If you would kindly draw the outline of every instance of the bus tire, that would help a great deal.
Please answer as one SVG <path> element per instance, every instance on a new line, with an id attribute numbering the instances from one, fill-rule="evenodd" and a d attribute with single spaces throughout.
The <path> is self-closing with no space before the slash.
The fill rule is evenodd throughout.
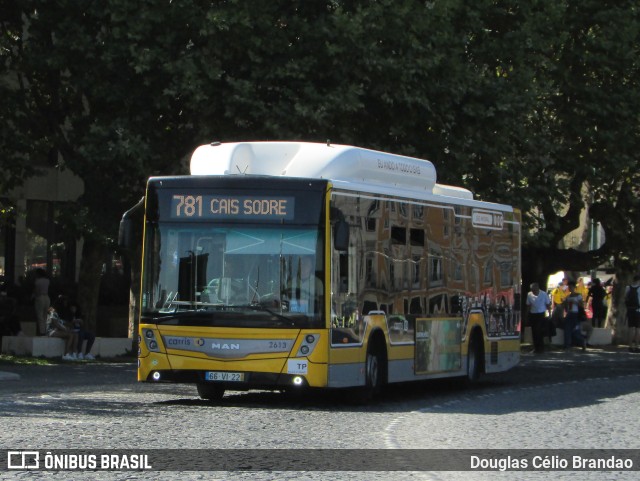
<path id="1" fill-rule="evenodd" d="M 358 404 L 365 404 L 371 401 L 379 395 L 383 387 L 385 368 L 385 356 L 380 343 L 370 340 L 366 355 L 365 366 L 365 385 L 357 389 L 354 395 L 353 400 Z"/>
<path id="2" fill-rule="evenodd" d="M 381 385 L 381 367 L 382 359 L 377 349 L 373 349 L 367 352 L 367 357 L 365 365 L 365 372 L 366 388 L 371 391 L 372 395 L 376 395 L 380 391 Z"/>
<path id="3" fill-rule="evenodd" d="M 484 355 L 482 343 L 482 338 L 478 331 L 474 331 L 469 341 L 467 356 L 467 373 L 466 380 L 469 384 L 473 384 L 478 381 L 483 370 L 482 368 Z"/>
<path id="4" fill-rule="evenodd" d="M 225 389 L 219 385 L 211 383 L 202 383 L 197 385 L 197 390 L 200 397 L 205 400 L 214 401 L 218 401 L 222 399 L 225 393 Z"/>

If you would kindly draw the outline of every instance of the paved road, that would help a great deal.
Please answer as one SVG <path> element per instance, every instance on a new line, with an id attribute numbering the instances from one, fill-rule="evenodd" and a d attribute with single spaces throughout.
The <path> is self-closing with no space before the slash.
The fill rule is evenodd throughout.
<path id="1" fill-rule="evenodd" d="M 180 385 L 155 385 L 136 383 L 133 364 L 64 364 L 53 366 L 2 366 L 2 371 L 20 374 L 21 380 L 0 382 L 0 447 L 7 449 L 122 449 L 309 448 L 367 449 L 422 448 L 497 448 L 501 449 L 572 448 L 640 448 L 640 356 L 616 349 L 549 353 L 540 356 L 524 355 L 520 366 L 507 373 L 486 378 L 479 386 L 468 390 L 451 381 L 395 386 L 376 403 L 365 407 L 351 405 L 340 395 L 319 393 L 299 400 L 268 392 L 230 393 L 219 406 L 199 400 L 193 387 Z M 267 473 L 261 472 L 210 473 L 202 472 L 109 473 L 61 473 L 57 479 L 371 479 L 532 479 L 547 479 L 551 474 L 530 472 L 511 473 L 401 472 L 392 473 L 290 472 Z M 596 473 L 552 472 L 553 479 L 636 479 L 635 473 Z M 43 479 L 34 473 L 0 473 L 0 479 Z"/>

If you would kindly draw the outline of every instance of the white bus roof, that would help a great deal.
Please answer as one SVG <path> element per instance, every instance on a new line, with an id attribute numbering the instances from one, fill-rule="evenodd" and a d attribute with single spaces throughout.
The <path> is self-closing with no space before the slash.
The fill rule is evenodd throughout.
<path id="1" fill-rule="evenodd" d="M 214 143 L 198 147 L 192 155 L 190 169 L 192 175 L 258 175 L 324 179 L 331 180 L 336 188 L 353 191 L 397 196 L 465 205 L 491 207 L 498 210 L 511 211 L 510 207 L 497 204 L 475 201 L 470 190 L 436 183 L 436 169 L 430 161 L 345 145 L 299 142 L 241 142 L 237 143 Z"/>

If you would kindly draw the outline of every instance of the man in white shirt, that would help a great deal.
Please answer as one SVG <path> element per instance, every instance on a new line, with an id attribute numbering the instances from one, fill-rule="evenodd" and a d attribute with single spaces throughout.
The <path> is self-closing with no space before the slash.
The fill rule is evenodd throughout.
<path id="1" fill-rule="evenodd" d="M 538 283 L 532 283 L 530 287 L 531 291 L 528 293 L 526 303 L 528 307 L 528 313 L 529 323 L 532 329 L 532 334 L 535 353 L 542 353 L 544 350 L 544 340 L 546 319 L 546 315 L 551 306 L 551 301 L 548 295 L 545 291 L 541 291 Z"/>

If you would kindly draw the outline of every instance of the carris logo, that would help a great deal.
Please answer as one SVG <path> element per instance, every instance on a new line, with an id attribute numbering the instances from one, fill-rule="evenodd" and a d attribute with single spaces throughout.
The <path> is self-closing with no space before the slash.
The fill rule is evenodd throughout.
<path id="1" fill-rule="evenodd" d="M 212 343 L 212 347 L 213 349 L 224 350 L 240 350 L 240 344 L 238 343 L 214 343 L 216 342 Z"/>

